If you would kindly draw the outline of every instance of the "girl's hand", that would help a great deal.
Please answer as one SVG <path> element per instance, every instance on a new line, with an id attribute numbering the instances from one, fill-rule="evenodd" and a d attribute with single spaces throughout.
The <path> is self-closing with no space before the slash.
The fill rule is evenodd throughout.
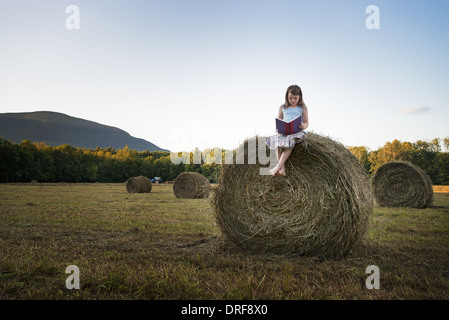
<path id="1" fill-rule="evenodd" d="M 309 124 L 308 114 L 308 110 L 306 106 L 304 106 L 303 109 L 303 115 L 302 122 L 299 128 L 302 130 L 307 129 Z"/>

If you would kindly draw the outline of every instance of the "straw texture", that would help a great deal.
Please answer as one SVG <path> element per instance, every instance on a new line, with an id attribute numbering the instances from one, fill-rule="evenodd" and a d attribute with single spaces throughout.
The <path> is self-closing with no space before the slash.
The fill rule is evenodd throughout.
<path id="1" fill-rule="evenodd" d="M 433 189 L 431 180 L 424 170 L 408 162 L 400 161 L 394 161 L 382 165 L 378 168 L 373 176 L 372 185 L 375 201 L 379 206 L 390 207 L 401 207 L 424 208 L 433 206 Z"/>
<path id="2" fill-rule="evenodd" d="M 173 185 L 173 189 L 174 193 L 177 198 L 188 198 L 193 199 L 202 198 L 206 198 L 209 196 L 211 188 L 210 183 L 202 174 L 195 172 L 183 172 L 175 179 Z"/>
<path id="3" fill-rule="evenodd" d="M 147 193 L 151 192 L 152 188 L 152 184 L 150 180 L 146 177 L 142 176 L 138 176 L 136 177 L 132 177 L 128 179 L 125 183 L 126 188 L 129 193 Z"/>
<path id="4" fill-rule="evenodd" d="M 373 210 L 373 199 L 367 175 L 355 157 L 342 145 L 329 138 L 308 132 L 308 137 L 298 141 L 285 165 L 287 177 L 259 175 L 260 164 L 238 164 L 224 165 L 219 179 L 219 183 L 213 194 L 214 215 L 223 235 L 226 239 L 244 250 L 255 252 L 268 252 L 330 258 L 345 256 L 353 245 L 361 239 L 367 230 L 370 216 Z M 245 148 L 239 148 L 248 156 L 247 144 L 255 137 L 244 141 Z"/>

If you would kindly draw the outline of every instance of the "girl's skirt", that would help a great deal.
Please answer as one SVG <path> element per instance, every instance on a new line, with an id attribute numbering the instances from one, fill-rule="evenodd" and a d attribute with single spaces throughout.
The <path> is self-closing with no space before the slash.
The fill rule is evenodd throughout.
<path id="1" fill-rule="evenodd" d="M 305 131 L 301 131 L 299 132 L 294 134 L 288 135 L 286 135 L 278 133 L 269 137 L 267 137 L 266 142 L 266 143 L 269 148 L 269 149 L 274 150 L 279 147 L 284 148 L 291 148 L 295 146 L 297 140 L 301 140 L 302 139 L 306 136 L 306 132 Z"/>

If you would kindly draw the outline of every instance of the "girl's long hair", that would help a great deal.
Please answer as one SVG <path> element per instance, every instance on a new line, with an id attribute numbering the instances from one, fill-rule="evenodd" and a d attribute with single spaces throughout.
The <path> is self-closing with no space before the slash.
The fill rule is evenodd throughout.
<path id="1" fill-rule="evenodd" d="M 285 101 L 284 108 L 286 108 L 289 106 L 288 97 L 289 92 L 293 94 L 294 95 L 299 95 L 298 105 L 297 103 L 297 105 L 302 107 L 306 106 L 304 102 L 301 88 L 297 85 L 292 85 L 287 88 L 285 96 Z"/>

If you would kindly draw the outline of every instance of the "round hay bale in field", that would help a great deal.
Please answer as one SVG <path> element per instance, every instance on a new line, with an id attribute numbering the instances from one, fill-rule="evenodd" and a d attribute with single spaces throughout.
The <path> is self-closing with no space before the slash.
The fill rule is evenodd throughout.
<path id="1" fill-rule="evenodd" d="M 206 198 L 209 196 L 211 188 L 210 183 L 202 174 L 195 172 L 183 172 L 174 180 L 173 185 L 173 190 L 176 197 L 179 198 L 191 199 Z"/>
<path id="2" fill-rule="evenodd" d="M 353 154 L 341 144 L 320 135 L 308 133 L 307 137 L 298 141 L 286 163 L 286 176 L 261 175 L 259 171 L 262 166 L 258 164 L 236 164 L 224 165 L 213 195 L 214 216 L 225 238 L 244 250 L 255 252 L 267 252 L 326 258 L 337 258 L 346 255 L 354 244 L 361 240 L 368 228 L 369 221 L 374 205 L 368 176 Z M 237 155 L 242 148 L 246 158 L 248 142 L 258 137 L 244 141 L 244 147 L 237 148 Z M 271 151 L 265 147 L 265 153 Z"/>
<path id="3" fill-rule="evenodd" d="M 150 193 L 152 189 L 152 184 L 150 180 L 146 177 L 139 175 L 141 176 L 133 177 L 129 178 L 125 183 L 127 191 L 130 193 Z"/>
<path id="4" fill-rule="evenodd" d="M 417 166 L 405 161 L 395 161 L 381 165 L 374 174 L 372 180 L 372 186 L 374 197 L 378 205 L 386 207 L 401 207 L 422 208 L 431 207 L 433 204 L 433 190 L 432 183 L 426 172 Z"/>

